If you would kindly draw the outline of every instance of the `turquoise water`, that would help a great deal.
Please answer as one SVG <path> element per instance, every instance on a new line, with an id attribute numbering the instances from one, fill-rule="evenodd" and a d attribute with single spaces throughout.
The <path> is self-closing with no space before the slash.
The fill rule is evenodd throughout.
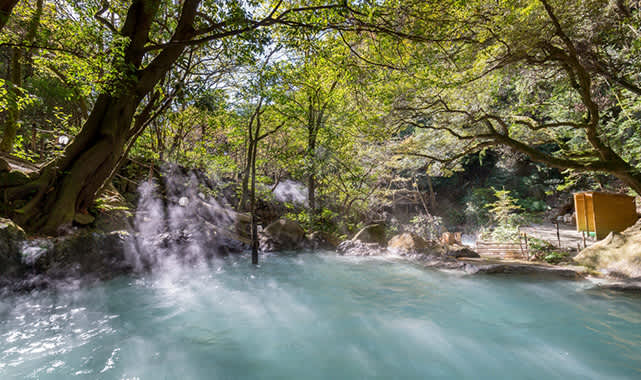
<path id="1" fill-rule="evenodd" d="M 470 276 L 426 270 L 411 264 L 386 259 L 343 257 L 329 253 L 266 257 L 259 268 L 250 268 L 247 256 L 226 259 L 197 268 L 184 269 L 168 264 L 165 269 L 143 278 L 122 278 L 88 288 L 73 288 L 2 297 L 0 304 L 0 379 L 73 379 L 225 379 L 248 378 L 287 379 L 349 379 L 370 378 L 393 379 L 641 379 L 641 297 L 591 290 L 588 282 L 537 281 L 521 278 Z"/>

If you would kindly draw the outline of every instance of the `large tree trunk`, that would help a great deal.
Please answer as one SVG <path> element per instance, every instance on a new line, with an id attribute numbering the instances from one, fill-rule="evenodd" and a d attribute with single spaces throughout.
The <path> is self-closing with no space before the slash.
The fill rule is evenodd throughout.
<path id="1" fill-rule="evenodd" d="M 16 47 L 12 49 L 12 55 L 9 79 L 13 89 L 13 95 L 15 98 L 15 103 L 9 106 L 2 139 L 0 143 L 0 151 L 8 153 L 13 150 L 18 129 L 18 124 L 21 114 L 20 110 L 17 105 L 18 99 L 21 95 L 19 93 L 23 80 L 23 72 L 26 72 L 28 76 L 32 75 L 32 60 L 33 48 L 27 49 Z M 43 9 L 43 0 L 38 0 L 25 37 L 25 42 L 32 45 L 35 41 Z M 23 71 L 23 59 L 26 63 Z"/>
<path id="2" fill-rule="evenodd" d="M 127 74 L 131 67 L 138 68 L 132 75 L 126 75 L 115 85 L 117 90 L 99 95 L 94 107 L 80 132 L 66 149 L 61 157 L 44 167 L 34 179 L 20 186 L 5 188 L 4 195 L 6 201 L 26 200 L 25 204 L 11 216 L 27 230 L 54 234 L 61 225 L 71 222 L 76 213 L 85 211 L 91 205 L 99 191 L 112 176 L 121 161 L 125 149 L 138 134 L 142 123 L 133 123 L 136 110 L 145 97 L 168 71 L 184 51 L 184 44 L 171 44 L 165 48 L 145 67 L 141 68 L 145 45 L 152 22 L 158 9 L 159 0 L 134 0 L 129 9 L 121 34 L 131 40 L 125 52 L 123 69 Z M 194 30 L 192 26 L 199 0 L 185 0 L 180 19 L 172 41 L 186 41 L 193 36 Z"/>
<path id="3" fill-rule="evenodd" d="M 251 240 L 252 260 L 252 264 L 257 265 L 258 263 L 258 253 L 259 245 L 257 229 L 256 202 L 255 186 L 256 184 L 256 169 L 257 147 L 259 141 L 260 127 L 259 121 L 257 124 L 255 136 L 251 139 L 250 145 L 253 145 L 252 154 L 250 159 L 251 163 L 251 180 L 250 201 L 251 223 Z"/>
<path id="4" fill-rule="evenodd" d="M 316 170 L 316 138 L 317 134 L 310 130 L 308 137 L 308 151 L 307 155 L 308 163 L 308 198 L 309 208 L 310 222 L 313 222 L 312 218 L 316 215 L 316 176 L 315 178 Z"/>
<path id="5" fill-rule="evenodd" d="M 18 2 L 18 0 L 0 0 L 0 32 L 6 24 L 11 14 L 13 9 Z"/>
<path id="6" fill-rule="evenodd" d="M 251 136 L 251 130 L 249 131 L 250 137 L 248 143 L 246 163 L 243 173 L 242 178 L 241 191 L 240 200 L 238 206 L 238 210 L 245 211 L 247 208 L 247 201 L 249 190 L 249 181 L 251 173 L 252 158 L 254 154 L 255 145 Z"/>
<path id="7" fill-rule="evenodd" d="M 12 51 L 9 78 L 13 100 L 9 106 L 7 112 L 2 139 L 0 142 L 0 152 L 4 152 L 8 153 L 12 151 L 14 146 L 14 142 L 17 135 L 18 123 L 20 116 L 20 112 L 17 105 L 19 95 L 18 90 L 22 85 L 22 66 L 21 62 L 23 53 L 22 49 L 18 48 L 13 48 Z"/>
<path id="8" fill-rule="evenodd" d="M 25 206 L 16 211 L 16 221 L 28 230 L 54 233 L 60 225 L 71 222 L 77 212 L 85 212 L 118 163 L 129 137 L 128 133 L 135 111 L 140 100 L 131 95 L 116 97 L 104 94 L 99 96 L 93 111 L 80 133 L 67 148 L 62 157 L 43 168 L 38 178 L 26 186 L 25 190 L 37 189 L 36 193 Z"/>

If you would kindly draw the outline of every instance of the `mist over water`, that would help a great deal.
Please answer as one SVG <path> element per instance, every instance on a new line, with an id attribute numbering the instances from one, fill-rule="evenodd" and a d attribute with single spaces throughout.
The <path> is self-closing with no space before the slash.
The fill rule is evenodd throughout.
<path id="1" fill-rule="evenodd" d="M 431 271 L 403 262 L 380 258 L 342 257 L 326 252 L 263 256 L 260 268 L 250 267 L 248 255 L 232 256 L 187 267 L 176 265 L 173 271 L 155 271 L 139 277 L 124 277 L 89 288 L 61 291 L 52 290 L 3 297 L 0 306 L 0 379 L 16 378 L 65 379 L 73 378 L 102 379 L 138 378 L 142 379 L 289 378 L 346 378 L 603 379 L 635 379 L 641 377 L 641 298 L 593 290 L 584 282 L 531 281 L 523 278 L 468 276 Z"/>
<path id="2" fill-rule="evenodd" d="M 286 202 L 304 206 L 308 206 L 307 188 L 301 183 L 290 180 L 285 180 L 277 184 L 273 192 L 275 199 L 281 202 Z"/>
<path id="3" fill-rule="evenodd" d="M 429 270 L 391 257 L 344 257 L 331 252 L 314 252 L 261 255 L 261 266 L 253 267 L 248 253 L 219 257 L 229 244 L 227 234 L 236 219 L 233 211 L 203 188 L 204 180 L 194 173 L 168 173 L 163 183 L 149 182 L 142 185 L 127 256 L 138 270 L 134 274 L 83 288 L 64 282 L 57 288 L 21 294 L 0 294 L 0 379 L 221 379 L 254 378 L 277 379 L 429 378 L 516 379 L 641 379 L 641 298 L 591 289 L 589 283 L 530 279 L 523 277 L 466 276 Z"/>
<path id="4" fill-rule="evenodd" d="M 158 269 L 162 271 L 174 270 L 176 265 L 203 263 L 215 256 L 226 253 L 230 247 L 241 250 L 242 246 L 229 239 L 229 233 L 233 232 L 236 215 L 230 207 L 207 193 L 210 188 L 194 173 L 181 173 L 178 168 L 165 168 L 165 172 L 162 183 L 151 180 L 141 184 L 139 188 L 139 198 L 134 220 L 131 243 L 127 251 L 127 256 L 138 272 Z"/>

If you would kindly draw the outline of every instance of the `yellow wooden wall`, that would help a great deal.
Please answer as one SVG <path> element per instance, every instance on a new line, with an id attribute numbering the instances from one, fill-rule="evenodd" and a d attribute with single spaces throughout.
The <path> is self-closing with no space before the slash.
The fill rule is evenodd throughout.
<path id="1" fill-rule="evenodd" d="M 577 231 L 582 231 L 595 232 L 597 239 L 601 239 L 611 232 L 619 232 L 635 223 L 638 218 L 634 198 L 623 194 L 606 193 L 596 192 L 574 193 L 575 208 L 576 212 Z"/>

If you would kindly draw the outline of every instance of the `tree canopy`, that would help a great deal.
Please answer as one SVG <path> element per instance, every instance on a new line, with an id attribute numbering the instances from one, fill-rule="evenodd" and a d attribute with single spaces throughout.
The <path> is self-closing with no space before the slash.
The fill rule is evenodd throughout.
<path id="1" fill-rule="evenodd" d="M 247 209 L 252 164 L 259 197 L 273 197 L 278 185 L 291 179 L 304 185 L 307 212 L 299 214 L 294 204 L 291 215 L 310 225 L 343 218 L 354 221 L 388 206 L 397 185 L 397 175 L 416 169 L 434 178 L 469 168 L 468 160 L 492 149 L 507 149 L 547 166 L 576 173 L 612 175 L 641 195 L 640 54 L 641 16 L 637 2 L 620 0 L 412 1 L 342 1 L 130 0 L 124 1 L 10 0 L 0 3 L 0 91 L 1 153 L 39 165 L 33 173 L 0 172 L 1 212 L 29 230 L 50 233 L 84 215 L 109 183 L 129 176 L 133 159 L 151 172 L 165 161 L 201 170 L 221 181 L 238 182 L 239 208 Z"/>

